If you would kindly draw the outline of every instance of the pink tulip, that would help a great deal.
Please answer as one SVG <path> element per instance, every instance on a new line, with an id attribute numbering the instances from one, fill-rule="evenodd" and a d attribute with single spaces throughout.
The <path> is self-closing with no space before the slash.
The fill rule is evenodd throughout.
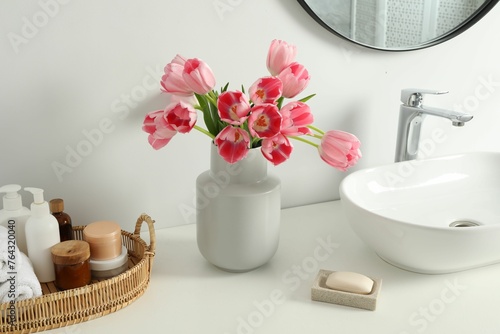
<path id="1" fill-rule="evenodd" d="M 164 118 L 167 123 L 169 127 L 181 133 L 187 133 L 191 131 L 197 120 L 197 113 L 193 106 L 187 103 L 181 101 L 174 104 L 169 105 L 165 110 Z"/>
<path id="2" fill-rule="evenodd" d="M 154 111 L 147 113 L 144 119 L 143 123 L 142 130 L 150 134 L 154 133 L 156 130 L 156 125 L 155 121 L 157 117 L 161 117 L 163 115 L 164 111 L 165 110 L 156 110 L 158 111 Z"/>
<path id="3" fill-rule="evenodd" d="M 149 134 L 148 139 L 149 144 L 156 150 L 157 150 L 167 145 L 172 138 L 177 132 L 170 127 L 167 123 L 164 118 L 164 110 L 158 110 L 148 113 L 145 117 L 142 129 Z"/>
<path id="4" fill-rule="evenodd" d="M 271 103 L 275 103 L 279 97 L 281 97 L 283 86 L 281 80 L 275 77 L 263 77 L 254 82 L 249 89 L 250 99 L 254 104 Z"/>
<path id="5" fill-rule="evenodd" d="M 226 161 L 231 164 L 241 160 L 246 156 L 249 150 L 250 138 L 247 132 L 241 128 L 228 125 L 215 137 L 214 142 L 218 149 L 219 155 Z"/>
<path id="6" fill-rule="evenodd" d="M 302 65 L 298 63 L 294 62 L 279 73 L 278 77 L 280 78 L 283 83 L 283 96 L 287 98 L 293 98 L 305 89 L 310 81 L 310 77 L 308 72 L 306 68 Z"/>
<path id="7" fill-rule="evenodd" d="M 251 108 L 251 113 L 248 119 L 248 124 L 249 130 L 252 136 L 260 138 L 270 138 L 275 136 L 280 132 L 282 119 L 281 115 L 276 105 L 272 104 L 261 104 L 255 106 Z"/>
<path id="8" fill-rule="evenodd" d="M 184 66 L 185 60 L 182 56 L 178 55 L 169 63 L 165 66 L 164 71 L 165 74 L 162 77 L 160 83 L 162 91 L 176 95 L 187 96 L 193 95 L 193 90 L 188 86 L 183 77 Z"/>
<path id="9" fill-rule="evenodd" d="M 162 137 L 157 134 L 152 134 L 148 136 L 148 140 L 149 144 L 153 147 L 153 149 L 157 150 L 167 145 L 175 134 L 177 133 L 175 132 L 173 132 L 171 136 L 166 138 Z"/>
<path id="10" fill-rule="evenodd" d="M 280 111 L 283 119 L 281 133 L 287 136 L 298 136 L 312 133 L 311 131 L 307 126 L 313 124 L 313 115 L 310 110 L 309 106 L 305 103 L 298 101 L 294 101 L 296 102 L 291 102 L 282 107 Z"/>
<path id="11" fill-rule="evenodd" d="M 213 72 L 207 64 L 201 60 L 196 58 L 186 60 L 182 76 L 187 85 L 197 94 L 203 95 L 209 92 L 214 88 L 215 84 L 215 78 Z"/>
<path id="12" fill-rule="evenodd" d="M 274 137 L 262 140 L 261 150 L 265 158 L 276 166 L 289 159 L 291 153 L 293 149 L 293 145 L 289 141 L 287 137 L 282 134 L 279 134 Z"/>
<path id="13" fill-rule="evenodd" d="M 285 42 L 280 40 L 273 40 L 270 46 L 267 57 L 267 67 L 271 75 L 275 76 L 279 74 L 282 70 L 291 64 L 294 60 L 296 56 L 297 52 L 296 47 Z"/>
<path id="14" fill-rule="evenodd" d="M 184 66 L 186 62 L 186 58 L 178 54 L 172 59 L 171 63 L 173 63 L 181 65 L 184 67 Z"/>
<path id="15" fill-rule="evenodd" d="M 360 142 L 357 137 L 350 133 L 336 130 L 332 130 L 325 133 L 318 148 L 320 156 L 326 163 L 342 171 L 345 171 L 356 164 L 361 155 L 359 148 L 360 146 Z"/>
<path id="16" fill-rule="evenodd" d="M 217 105 L 219 117 L 223 121 L 233 125 L 240 125 L 245 122 L 248 117 L 250 110 L 250 105 L 248 99 L 245 94 L 239 91 L 226 91 L 221 94 L 218 98 Z"/>

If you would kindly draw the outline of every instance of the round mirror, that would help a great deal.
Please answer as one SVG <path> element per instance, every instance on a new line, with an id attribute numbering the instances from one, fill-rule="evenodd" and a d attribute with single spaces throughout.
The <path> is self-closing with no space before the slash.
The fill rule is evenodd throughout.
<path id="1" fill-rule="evenodd" d="M 435 45 L 458 35 L 470 27 L 485 15 L 500 0 L 418 0 L 412 1 L 390 0 L 298 0 L 302 7 L 319 23 L 325 28 L 336 35 L 360 45 L 375 49 L 387 51 L 405 51 L 419 49 Z"/>

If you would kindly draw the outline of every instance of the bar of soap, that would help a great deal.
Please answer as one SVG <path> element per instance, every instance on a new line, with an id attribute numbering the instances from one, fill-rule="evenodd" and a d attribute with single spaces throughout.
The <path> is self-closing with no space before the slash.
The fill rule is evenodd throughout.
<path id="1" fill-rule="evenodd" d="M 326 283 L 328 276 L 336 272 L 328 270 L 320 269 L 316 278 L 311 288 L 311 299 L 316 301 L 352 307 L 374 311 L 375 309 L 376 311 L 378 296 L 381 291 L 382 279 L 378 278 L 368 278 L 373 281 L 372 291 L 368 294 L 363 294 L 343 291 L 332 289 L 326 286 Z M 336 275 L 345 276 L 345 273 L 339 273 Z M 367 287 L 364 291 L 368 291 Z"/>
<path id="2" fill-rule="evenodd" d="M 359 294 L 370 294 L 373 288 L 374 281 L 368 277 L 358 273 L 352 272 L 332 272 L 327 278 L 325 285 L 330 289 L 342 291 Z"/>

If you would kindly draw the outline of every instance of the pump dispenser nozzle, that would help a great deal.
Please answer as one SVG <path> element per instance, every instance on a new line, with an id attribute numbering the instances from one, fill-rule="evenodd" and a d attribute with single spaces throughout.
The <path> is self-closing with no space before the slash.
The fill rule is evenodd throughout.
<path id="1" fill-rule="evenodd" d="M 3 209 L 8 211 L 12 211 L 19 210 L 22 208 L 22 199 L 20 195 L 17 192 L 21 190 L 21 186 L 16 184 L 8 184 L 10 185 L 5 185 L 1 187 L 0 188 L 0 193 L 6 193 L 3 197 Z"/>
<path id="2" fill-rule="evenodd" d="M 30 187 L 27 187 L 23 189 L 30 192 L 34 195 L 34 202 L 32 203 L 38 204 L 42 204 L 44 201 L 43 193 L 44 191 L 43 189 Z"/>
<path id="3" fill-rule="evenodd" d="M 49 206 L 48 204 L 44 199 L 43 193 L 44 191 L 43 189 L 30 187 L 27 187 L 23 189 L 32 193 L 34 197 L 34 200 L 30 207 L 31 209 L 32 215 L 37 216 L 45 215 L 50 214 Z"/>

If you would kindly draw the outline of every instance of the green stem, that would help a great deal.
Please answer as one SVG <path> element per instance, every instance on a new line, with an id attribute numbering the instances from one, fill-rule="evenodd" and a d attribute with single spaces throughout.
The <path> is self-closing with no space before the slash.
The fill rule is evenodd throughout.
<path id="1" fill-rule="evenodd" d="M 253 148 L 261 146 L 260 145 L 260 143 L 261 139 L 257 137 L 253 137 L 251 140 L 251 146 L 249 147 Z"/>
<path id="2" fill-rule="evenodd" d="M 213 105 L 217 108 L 217 97 L 213 91 L 210 92 L 205 95 L 207 98 L 212 104 Z"/>
<path id="3" fill-rule="evenodd" d="M 216 137 L 208 131 L 196 125 L 194 125 L 194 129 L 195 129 L 208 136 L 212 139 L 213 139 Z"/>
<path id="4" fill-rule="evenodd" d="M 321 134 L 322 136 L 323 134 L 324 136 L 325 132 L 318 128 L 312 125 L 308 125 L 307 127 Z"/>
<path id="5" fill-rule="evenodd" d="M 317 148 L 319 147 L 319 145 L 303 138 L 295 136 L 290 136 L 287 138 L 291 138 L 308 144 Z"/>

